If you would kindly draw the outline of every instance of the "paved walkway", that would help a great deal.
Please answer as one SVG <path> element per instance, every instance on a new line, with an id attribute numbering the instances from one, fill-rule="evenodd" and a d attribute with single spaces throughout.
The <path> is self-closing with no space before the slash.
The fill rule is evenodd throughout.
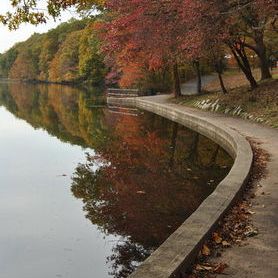
<path id="1" fill-rule="evenodd" d="M 196 95 L 198 94 L 197 87 L 197 78 L 190 80 L 185 83 L 181 84 L 181 94 L 184 95 Z M 215 81 L 213 80 L 217 79 L 217 75 L 213 74 L 209 75 L 206 75 L 202 76 L 202 87 L 203 87 L 212 81 Z"/>
<path id="2" fill-rule="evenodd" d="M 271 155 L 268 165 L 268 174 L 266 178 L 260 181 L 261 187 L 257 191 L 256 196 L 253 200 L 253 205 L 252 209 L 255 213 L 252 218 L 254 226 L 258 229 L 259 234 L 252 238 L 248 239 L 246 246 L 235 246 L 226 250 L 223 254 L 221 260 L 227 263 L 229 267 L 226 271 L 228 277 L 245 278 L 271 278 L 278 277 L 278 130 L 266 127 L 247 121 L 238 118 L 228 117 L 221 114 L 202 111 L 180 105 L 169 103 L 169 96 L 162 95 L 148 98 L 148 100 L 166 104 L 170 106 L 196 114 L 201 117 L 208 118 L 216 123 L 223 122 L 226 126 L 236 130 L 245 136 L 250 137 L 261 143 L 261 147 Z M 265 191 L 264 195 L 260 194 Z"/>

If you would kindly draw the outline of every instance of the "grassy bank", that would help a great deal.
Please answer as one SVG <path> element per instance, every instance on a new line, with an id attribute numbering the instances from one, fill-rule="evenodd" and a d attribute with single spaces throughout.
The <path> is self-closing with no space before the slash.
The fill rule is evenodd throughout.
<path id="1" fill-rule="evenodd" d="M 219 83 L 217 79 L 208 84 L 205 88 L 205 93 L 198 96 L 185 96 L 173 101 L 174 102 L 192 107 L 215 112 L 222 113 L 254 121 L 271 126 L 272 127 L 278 128 L 278 69 L 273 74 L 274 79 L 260 82 L 258 88 L 252 91 L 250 91 L 248 84 L 243 75 L 237 72 L 227 72 L 224 76 L 224 81 L 229 93 L 225 95 L 221 93 Z M 258 80 L 259 77 L 259 73 L 256 69 L 254 74 Z"/>

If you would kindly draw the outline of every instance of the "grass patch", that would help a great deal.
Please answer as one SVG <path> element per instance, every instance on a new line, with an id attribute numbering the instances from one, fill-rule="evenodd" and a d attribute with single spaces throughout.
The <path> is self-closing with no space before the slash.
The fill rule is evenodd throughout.
<path id="1" fill-rule="evenodd" d="M 273 74 L 273 78 L 276 79 L 278 79 L 278 73 L 274 73 L 276 74 Z"/>

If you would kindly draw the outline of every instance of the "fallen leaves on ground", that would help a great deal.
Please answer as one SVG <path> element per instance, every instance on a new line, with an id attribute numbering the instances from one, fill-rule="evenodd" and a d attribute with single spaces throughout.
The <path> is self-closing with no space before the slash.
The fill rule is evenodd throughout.
<path id="1" fill-rule="evenodd" d="M 218 233 L 215 232 L 215 234 L 214 232 L 212 237 L 215 242 L 215 243 L 220 244 L 222 241 L 222 237 L 220 237 Z"/>
<path id="2" fill-rule="evenodd" d="M 225 247 L 229 247 L 232 245 L 225 240 L 223 241 L 222 242 L 222 246 Z"/>
<path id="3" fill-rule="evenodd" d="M 202 255 L 207 256 L 209 256 L 211 252 L 210 251 L 210 250 L 207 245 L 203 245 L 202 252 L 201 251 Z"/>
<path id="4" fill-rule="evenodd" d="M 258 235 L 259 231 L 253 226 L 251 217 L 256 213 L 252 209 L 252 199 L 256 197 L 255 188 L 259 181 L 266 176 L 266 166 L 270 156 L 263 150 L 259 148 L 259 143 L 254 142 L 249 138 L 248 138 L 251 144 L 254 156 L 254 161 L 249 180 L 247 184 L 242 199 L 237 204 L 233 206 L 220 223 L 218 229 L 212 234 L 210 239 L 203 245 L 195 264 L 190 273 L 180 277 L 187 278 L 213 278 L 217 276 L 217 274 L 224 274 L 224 272 L 229 266 L 224 262 L 219 262 L 219 258 L 224 250 L 234 245 L 242 245 L 246 242 L 247 238 Z"/>
<path id="5" fill-rule="evenodd" d="M 223 263 L 203 263 L 201 264 L 196 264 L 195 268 L 191 275 L 187 278 L 193 278 L 206 277 L 204 276 L 206 272 L 208 275 L 223 274 L 224 274 L 226 269 L 228 266 L 227 264 Z M 214 277 L 212 276 L 206 276 L 209 277 Z"/>

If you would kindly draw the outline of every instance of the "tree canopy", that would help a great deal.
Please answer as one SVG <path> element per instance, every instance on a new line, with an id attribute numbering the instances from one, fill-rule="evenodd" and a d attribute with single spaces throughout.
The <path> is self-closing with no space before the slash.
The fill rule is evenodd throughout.
<path id="1" fill-rule="evenodd" d="M 48 78 L 46 64 L 52 64 L 62 80 L 65 75 L 70 79 L 78 71 L 81 79 L 87 77 L 89 72 L 100 72 L 104 61 L 110 70 L 107 77 L 117 82 L 121 86 L 138 86 L 142 80 L 147 79 L 155 73 L 171 72 L 174 90 L 177 96 L 180 94 L 180 75 L 179 68 L 185 64 L 191 63 L 195 68 L 200 78 L 200 63 L 207 63 L 213 66 L 218 74 L 224 93 L 225 89 L 221 76 L 223 69 L 223 58 L 231 53 L 253 89 L 258 85 L 252 73 L 250 58 L 250 53 L 258 58 L 262 79 L 272 78 L 269 68 L 269 57 L 277 52 L 277 45 L 273 44 L 269 38 L 278 36 L 278 5 L 276 0 L 229 0 L 225 1 L 217 0 L 119 0 L 50 0 L 45 2 L 46 8 L 42 10 L 38 0 L 10 0 L 14 10 L 1 16 L 0 20 L 14 30 L 23 22 L 35 24 L 46 22 L 49 17 L 59 17 L 63 10 L 72 8 L 89 19 L 97 8 L 101 18 L 97 27 L 89 29 L 83 34 L 79 32 L 75 33 L 83 46 L 79 46 L 80 59 L 77 66 L 68 65 L 62 69 L 58 64 L 70 60 L 70 52 L 74 63 L 78 51 L 65 45 L 71 42 L 77 46 L 72 37 L 67 38 L 62 44 L 62 48 L 67 54 L 61 54 L 62 59 L 53 56 L 50 51 L 54 45 L 54 40 L 46 40 L 45 44 L 49 46 L 49 51 L 45 48 L 41 51 L 40 70 L 41 77 Z M 97 28 L 101 35 L 93 42 L 83 37 Z M 99 53 L 96 48 L 101 49 L 103 61 L 99 61 Z M 90 58 L 85 57 L 90 51 L 97 54 Z M 13 58 L 16 53 L 11 51 L 9 59 Z M 55 72 L 50 74 L 55 80 Z M 61 71 L 69 71 L 64 75 Z M 54 58 L 53 63 L 48 60 Z M 6 65 L 9 66 L 8 57 Z"/>

